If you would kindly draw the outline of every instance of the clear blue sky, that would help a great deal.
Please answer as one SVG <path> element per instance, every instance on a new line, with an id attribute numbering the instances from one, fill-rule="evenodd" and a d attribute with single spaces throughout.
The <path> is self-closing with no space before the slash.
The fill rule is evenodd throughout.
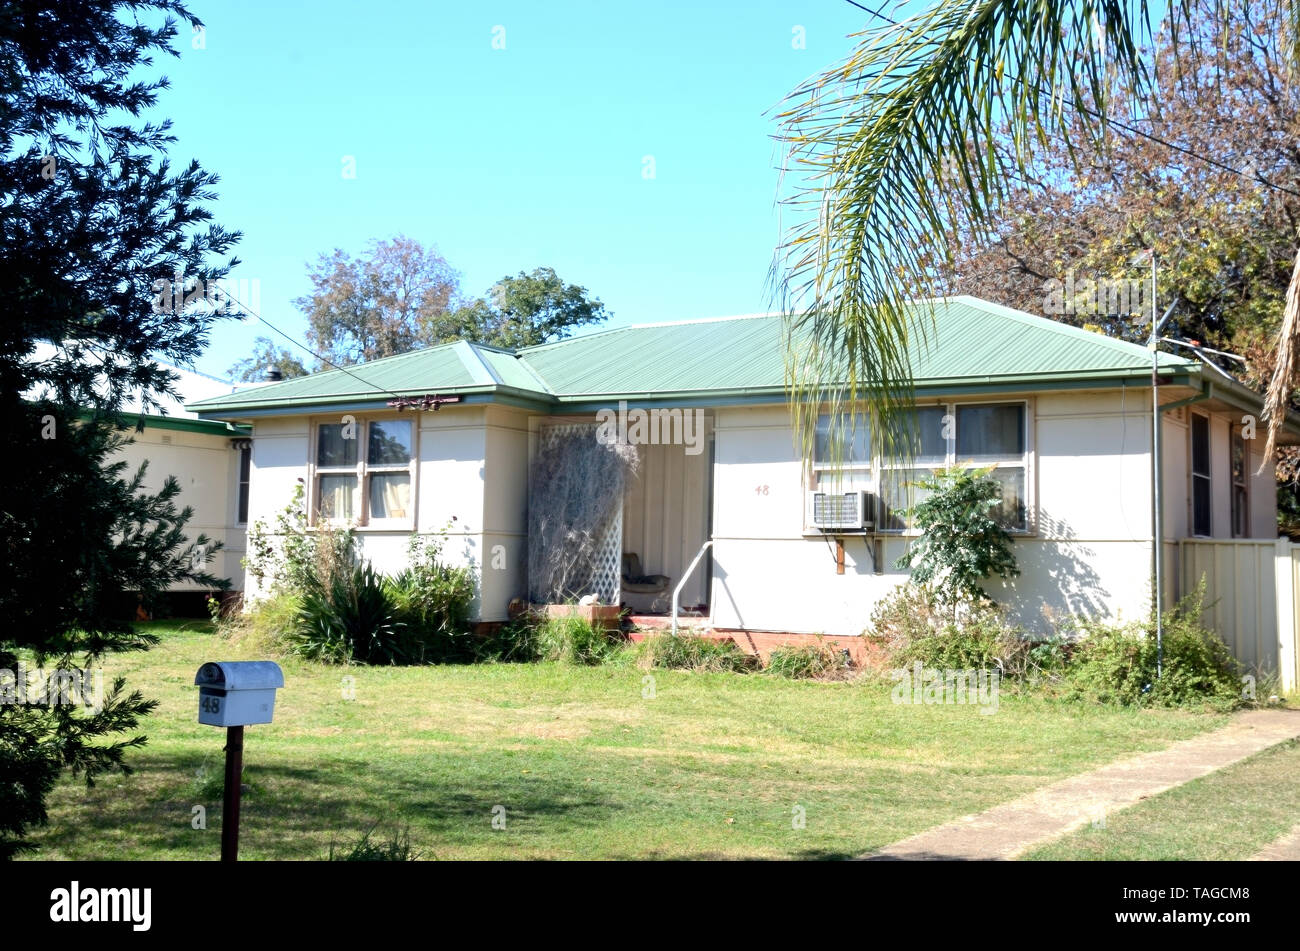
<path id="1" fill-rule="evenodd" d="M 868 15 L 840 0 L 794 3 L 579 3 L 265 2 L 194 0 L 193 10 L 207 23 L 201 50 L 183 33 L 180 60 L 159 61 L 174 87 L 162 94 L 158 111 L 175 121 L 174 162 L 195 158 L 222 177 L 216 220 L 244 232 L 236 277 L 259 280 L 261 314 L 301 340 L 306 324 L 291 301 L 308 290 L 305 263 L 336 246 L 356 253 L 371 239 L 403 234 L 434 245 L 461 272 L 464 291 L 479 295 L 503 275 L 546 265 L 600 297 L 615 314 L 610 326 L 768 310 L 766 274 L 779 233 L 774 201 L 778 183 L 771 111 L 797 82 L 844 57 Z M 247 353 L 255 336 L 273 334 L 257 322 L 220 324 L 197 369 L 218 375 Z M 355 156 L 356 178 L 343 178 L 343 156 Z M 655 178 L 643 178 L 643 157 L 654 156 Z M 504 27 L 505 49 L 493 49 L 495 27 Z M 806 48 L 794 48 L 795 26 L 804 28 Z"/>

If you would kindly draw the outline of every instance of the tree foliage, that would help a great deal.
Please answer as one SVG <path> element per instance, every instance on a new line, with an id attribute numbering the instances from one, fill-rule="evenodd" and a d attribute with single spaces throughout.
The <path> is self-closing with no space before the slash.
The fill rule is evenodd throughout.
<path id="1" fill-rule="evenodd" d="M 457 337 L 507 349 L 518 349 L 568 337 L 574 330 L 603 322 L 610 316 L 601 302 L 590 296 L 586 288 L 575 284 L 566 284 L 550 267 L 539 267 L 530 272 L 504 277 L 489 290 L 486 296 L 461 307 L 455 312 L 452 328 Z"/>
<path id="2" fill-rule="evenodd" d="M 157 308 L 155 281 L 221 279 L 237 261 L 221 259 L 239 236 L 212 223 L 206 206 L 218 179 L 193 162 L 174 168 L 167 158 L 170 125 L 139 120 L 168 82 L 133 78 L 159 53 L 171 54 L 178 23 L 201 24 L 178 2 L 101 3 L 55 0 L 39 4 L 11 3 L 0 12 L 0 309 L 0 430 L 12 462 L 0 475 L 0 542 L 6 568 L 0 587 L 0 670 L 14 672 L 19 659 L 63 671 L 95 665 L 108 653 L 148 648 L 154 638 L 136 631 L 113 607 L 125 589 L 138 591 L 147 603 L 181 579 L 219 588 L 202 567 L 219 546 L 199 535 L 192 547 L 183 534 L 191 510 L 176 508 L 179 485 L 171 478 L 156 493 L 144 490 L 144 467 L 131 474 L 114 456 L 123 444 L 121 406 L 134 395 L 148 408 L 173 391 L 176 376 L 157 362 L 188 363 L 203 350 L 218 313 L 203 307 Z M 145 738 L 102 741 L 133 729 L 154 704 L 117 680 L 97 711 L 73 705 L 0 703 L 0 857 L 22 850 L 29 828 L 46 820 L 44 798 L 64 768 L 91 780 L 108 769 L 129 770 L 123 754 Z M 53 344 L 53 354 L 35 359 L 41 343 Z"/>
<path id="3" fill-rule="evenodd" d="M 265 380 L 272 371 L 277 371 L 282 379 L 288 379 L 308 374 L 307 368 L 293 352 L 283 347 L 277 347 L 269 337 L 260 336 L 255 339 L 252 355 L 237 362 L 230 367 L 228 372 L 235 381 L 249 382 Z"/>
<path id="4" fill-rule="evenodd" d="M 501 278 L 482 298 L 464 299 L 459 291 L 459 276 L 436 250 L 400 235 L 389 241 L 373 241 L 364 255 L 354 258 L 339 249 L 320 257 L 309 273 L 314 292 L 295 301 L 309 319 L 309 341 L 329 365 L 344 366 L 463 339 L 509 350 L 563 338 L 580 327 L 603 322 L 609 315 L 603 304 L 580 285 L 565 283 L 549 266 Z M 258 367 L 277 366 L 284 371 L 283 360 L 272 349 L 238 365 L 239 373 L 253 373 Z"/>
<path id="5" fill-rule="evenodd" d="M 910 350 L 924 344 L 932 324 L 926 306 L 912 307 L 909 301 L 933 297 L 957 261 L 956 235 L 995 236 L 1009 202 L 1024 185 L 1043 150 L 1054 151 L 1068 175 L 1087 180 L 1087 165 L 1123 132 L 1159 120 L 1159 108 L 1185 74 L 1159 71 L 1147 53 L 1157 41 L 1147 5 L 1105 0 L 1041 3 L 1018 0 L 947 0 L 897 24 L 876 13 L 849 58 L 795 89 L 780 117 L 791 189 L 783 204 L 795 216 L 774 266 L 774 281 L 789 314 L 788 375 L 805 452 L 810 456 L 817 415 L 825 404 L 863 403 L 877 417 L 898 418 L 907 412 L 911 387 Z M 1195 75 L 1206 86 L 1221 82 L 1214 44 L 1197 28 L 1197 0 L 1169 4 L 1164 36 L 1174 57 L 1197 56 Z M 1279 336 L 1280 354 L 1267 405 L 1271 443 L 1291 391 L 1291 373 L 1300 354 L 1300 284 L 1293 269 Z M 1273 31 L 1286 63 L 1295 65 L 1300 5 L 1287 4 L 1274 20 L 1247 19 L 1242 35 Z M 1167 177 L 1161 172 L 1148 184 L 1158 195 Z M 877 423 L 872 430 L 882 440 L 895 428 Z M 1295 131 L 1277 129 L 1280 141 Z"/>
<path id="6" fill-rule="evenodd" d="M 1300 157 L 1294 149 L 1294 133 L 1300 129 L 1300 91 L 1289 86 L 1281 34 L 1274 27 L 1283 17 L 1281 2 L 1273 0 L 1230 11 L 1217 3 L 1201 2 L 1191 8 L 1186 26 L 1199 42 L 1176 42 L 1165 32 L 1156 37 L 1152 59 L 1160 97 L 1152 99 L 1142 128 L 1151 138 L 1116 131 L 1104 141 L 1104 151 L 1071 162 L 1067 139 L 1045 143 L 1023 174 L 1017 171 L 1006 129 L 995 144 L 1014 181 L 990 234 L 959 220 L 953 239 L 955 262 L 940 284 L 944 291 L 973 294 L 1035 313 L 1043 313 L 1050 294 L 1060 290 L 1068 274 L 1082 281 L 1130 280 L 1147 293 L 1149 269 L 1134 270 L 1130 262 L 1136 252 L 1152 247 L 1159 257 L 1158 313 L 1174 306 L 1165 333 L 1250 356 L 1249 379 L 1261 383 L 1272 376 L 1275 348 L 1264 345 L 1277 336 L 1290 279 L 1300 216 Z M 1149 330 L 1150 296 L 1144 296 L 1141 314 L 1090 313 L 1089 302 L 1079 299 L 1073 313 L 1047 313 L 1056 319 L 1144 342 Z M 1242 366 L 1225 361 L 1225 369 L 1241 373 Z"/>
<path id="7" fill-rule="evenodd" d="M 320 256 L 307 272 L 314 291 L 294 301 L 309 319 L 308 339 L 314 349 L 333 365 L 344 366 L 402 353 L 434 341 L 459 292 L 459 276 L 436 250 L 401 234 L 389 240 L 373 240 L 365 253 L 355 258 L 340 249 Z"/>

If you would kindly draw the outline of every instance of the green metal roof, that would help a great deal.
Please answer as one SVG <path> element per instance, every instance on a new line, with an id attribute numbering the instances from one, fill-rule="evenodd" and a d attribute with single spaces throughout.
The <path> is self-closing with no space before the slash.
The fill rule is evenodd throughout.
<path id="1" fill-rule="evenodd" d="M 742 396 L 779 395 L 785 387 L 783 318 L 778 314 L 622 327 L 511 352 L 463 342 L 438 346 L 340 370 L 332 370 L 192 403 L 186 408 L 210 417 L 238 417 L 241 411 L 302 411 L 311 407 L 365 401 L 382 403 L 394 397 L 449 393 L 492 399 L 507 397 L 546 407 L 601 399 L 712 398 L 719 403 Z M 1147 348 L 970 297 L 953 297 L 917 305 L 917 332 L 910 350 L 916 388 L 988 387 L 1011 383 L 1043 386 L 1137 376 L 1150 370 L 1151 356 Z M 1160 365 L 1199 373 L 1200 363 L 1163 352 Z"/>

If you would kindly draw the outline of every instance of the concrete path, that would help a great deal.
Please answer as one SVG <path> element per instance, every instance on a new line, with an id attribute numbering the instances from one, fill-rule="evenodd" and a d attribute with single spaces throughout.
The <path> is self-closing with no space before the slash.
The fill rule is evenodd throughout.
<path id="1" fill-rule="evenodd" d="M 1257 855 L 1253 857 L 1252 861 L 1300 861 L 1300 825 L 1297 825 L 1291 832 L 1271 844 Z"/>
<path id="2" fill-rule="evenodd" d="M 1164 750 L 1141 754 L 1059 782 L 1021 798 L 929 830 L 896 843 L 863 858 L 870 860 L 1006 860 L 1090 823 L 1103 824 L 1106 816 L 1151 796 L 1224 767 L 1281 742 L 1300 736 L 1300 711 L 1256 710 L 1235 714 L 1227 725 L 1216 731 L 1179 742 Z"/>

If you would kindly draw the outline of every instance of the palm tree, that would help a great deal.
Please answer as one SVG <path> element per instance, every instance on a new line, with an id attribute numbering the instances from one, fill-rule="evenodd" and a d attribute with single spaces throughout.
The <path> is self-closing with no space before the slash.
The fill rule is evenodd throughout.
<path id="1" fill-rule="evenodd" d="M 796 216 L 774 263 L 773 278 L 787 318 L 787 381 L 794 397 L 795 425 L 806 454 L 811 454 L 817 417 L 829 405 L 833 430 L 848 424 L 850 408 L 863 407 L 872 416 L 871 438 L 881 452 L 907 451 L 911 438 L 900 440 L 912 389 L 908 352 L 924 340 L 931 317 L 926 305 L 944 265 L 952 262 L 955 225 L 986 229 L 996 220 L 1012 174 L 1027 175 L 1036 148 L 1052 140 L 1065 141 L 1076 166 L 1103 151 L 1106 136 L 1118 126 L 1132 135 L 1143 104 L 1158 94 L 1145 52 L 1163 27 L 1170 43 L 1197 57 L 1205 44 L 1192 18 L 1209 3 L 1218 15 L 1235 15 L 1228 5 L 1208 0 L 1173 0 L 1164 23 L 1153 26 L 1145 3 L 1006 0 L 945 0 L 899 23 L 868 9 L 873 20 L 849 58 L 792 91 L 777 121 L 786 156 L 784 171 L 796 178 L 793 193 L 783 202 Z M 1277 365 L 1265 399 L 1268 435 L 1264 458 L 1271 460 L 1300 358 L 1300 258 L 1298 252 L 1280 330 Z M 1291 65 L 1300 64 L 1300 0 L 1279 1 L 1270 5 Z"/>

